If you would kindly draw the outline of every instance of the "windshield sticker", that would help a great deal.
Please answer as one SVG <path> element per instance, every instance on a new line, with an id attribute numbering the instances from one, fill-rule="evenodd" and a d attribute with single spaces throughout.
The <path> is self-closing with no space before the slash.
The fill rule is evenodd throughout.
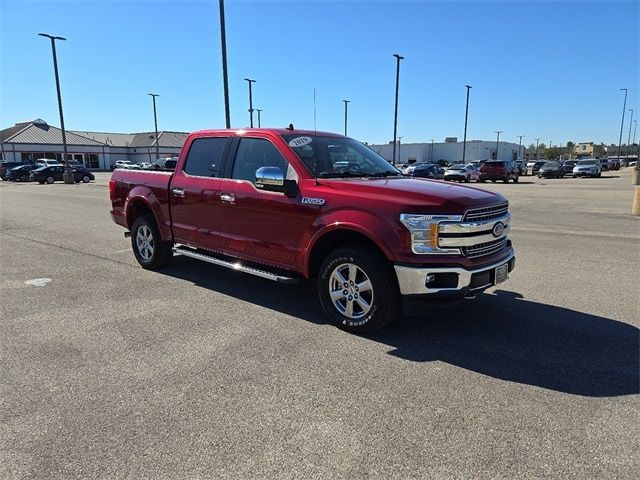
<path id="1" fill-rule="evenodd" d="M 295 148 L 301 147 L 309 144 L 312 142 L 312 138 L 307 136 L 303 136 L 301 137 L 297 137 L 289 141 L 288 144 L 290 147 Z"/>

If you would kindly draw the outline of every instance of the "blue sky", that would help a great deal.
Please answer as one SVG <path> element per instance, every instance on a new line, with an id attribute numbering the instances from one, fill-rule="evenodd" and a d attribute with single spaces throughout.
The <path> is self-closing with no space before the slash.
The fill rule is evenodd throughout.
<path id="1" fill-rule="evenodd" d="M 639 2 L 412 1 L 341 1 L 256 2 L 226 0 L 226 14 L 232 127 L 248 126 L 248 95 L 245 77 L 254 78 L 254 108 L 262 108 L 262 126 L 285 126 L 291 122 L 298 128 L 313 128 L 313 88 L 317 91 L 317 130 L 343 132 L 343 99 L 349 99 L 349 135 L 367 142 L 382 143 L 392 139 L 396 51 L 405 57 L 401 65 L 398 133 L 406 143 L 463 135 L 465 84 L 472 84 L 468 139 L 494 139 L 493 130 L 504 130 L 501 139 L 514 141 L 523 133 L 527 145 L 539 136 L 542 142 L 593 141 L 617 144 L 623 103 L 622 87 L 629 88 L 628 108 L 634 108 L 640 118 L 639 45 Z M 5 128 L 18 121 L 39 117 L 59 126 L 50 44 L 36 33 L 46 32 L 68 38 L 57 46 L 66 124 L 69 129 L 121 132 L 153 130 L 153 116 L 149 91 L 157 92 L 159 129 L 185 131 L 224 127 L 218 1 L 75 1 L 69 2 L 0 0 L 0 127 Z M 623 144 L 627 139 L 627 115 Z"/>

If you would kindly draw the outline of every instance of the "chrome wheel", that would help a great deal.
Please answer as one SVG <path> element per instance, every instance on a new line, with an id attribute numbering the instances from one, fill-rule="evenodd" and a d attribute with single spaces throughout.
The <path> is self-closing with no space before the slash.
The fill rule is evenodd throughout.
<path id="1" fill-rule="evenodd" d="M 331 300 L 334 306 L 339 313 L 351 319 L 358 319 L 364 317 L 370 312 L 373 305 L 373 298 L 374 294 L 372 284 L 365 272 L 357 266 L 351 263 L 343 263 L 335 268 L 331 274 L 329 285 L 329 292 Z"/>
<path id="2" fill-rule="evenodd" d="M 153 256 L 155 245 L 155 241 L 151 229 L 146 225 L 142 225 L 137 229 L 136 239 L 136 243 L 139 255 L 145 261 L 150 261 Z"/>

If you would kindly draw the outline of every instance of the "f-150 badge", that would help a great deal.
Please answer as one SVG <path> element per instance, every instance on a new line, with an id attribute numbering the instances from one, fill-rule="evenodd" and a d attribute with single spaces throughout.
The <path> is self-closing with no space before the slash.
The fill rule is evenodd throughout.
<path id="1" fill-rule="evenodd" d="M 306 197 L 303 197 L 301 201 L 302 204 L 312 205 L 316 205 L 320 206 L 325 204 L 327 202 L 323 199 L 319 198 Z"/>

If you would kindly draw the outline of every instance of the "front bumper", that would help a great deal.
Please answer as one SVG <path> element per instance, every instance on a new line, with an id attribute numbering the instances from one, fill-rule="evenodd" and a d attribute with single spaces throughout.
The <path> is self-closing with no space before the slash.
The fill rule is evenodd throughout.
<path id="1" fill-rule="evenodd" d="M 426 297 L 441 298 L 462 297 L 479 292 L 494 285 L 495 281 L 494 274 L 496 268 L 505 264 L 509 264 L 508 271 L 511 272 L 515 266 L 515 253 L 511 247 L 508 254 L 499 261 L 470 270 L 460 267 L 413 267 L 401 265 L 394 265 L 401 295 L 418 295 Z M 431 275 L 436 278 L 428 286 L 427 277 Z"/>

